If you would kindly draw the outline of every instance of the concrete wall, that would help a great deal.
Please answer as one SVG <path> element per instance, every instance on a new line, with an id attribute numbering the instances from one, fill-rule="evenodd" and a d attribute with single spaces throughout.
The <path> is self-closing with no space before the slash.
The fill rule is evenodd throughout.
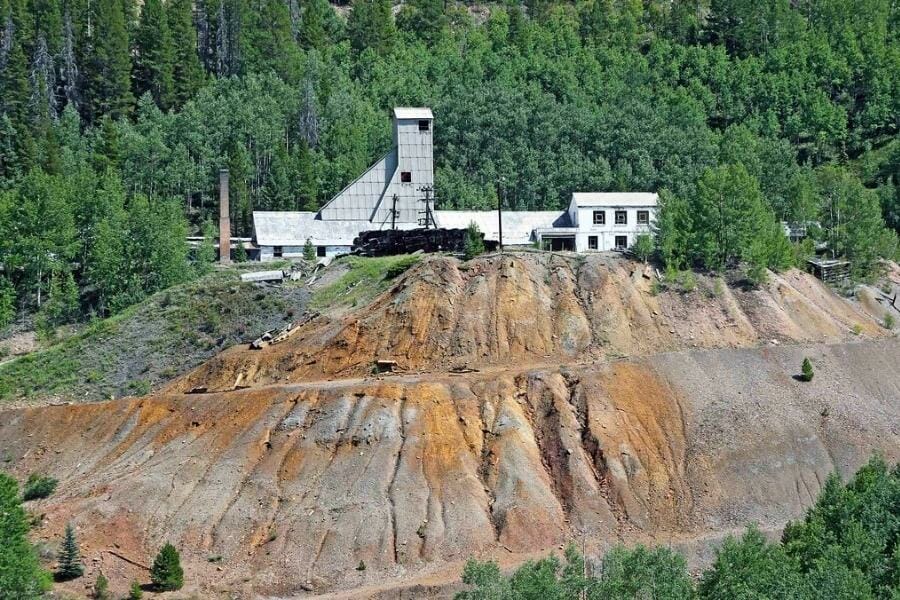
<path id="1" fill-rule="evenodd" d="M 615 237 L 620 236 L 626 236 L 628 248 L 634 243 L 638 234 L 651 233 L 650 225 L 638 225 L 637 220 L 637 213 L 640 209 L 649 211 L 649 219 L 651 224 L 655 219 L 657 207 L 578 207 L 576 213 L 578 232 L 576 236 L 576 251 L 581 252 L 589 251 L 589 238 L 597 235 L 598 243 L 597 251 L 606 251 L 615 249 Z M 603 210 L 606 214 L 606 223 L 602 225 L 594 225 L 593 220 L 593 213 L 597 210 Z M 615 225 L 615 214 L 616 210 L 625 210 L 627 218 L 627 225 Z"/>
<path id="2" fill-rule="evenodd" d="M 290 259 L 303 258 L 303 246 L 283 246 L 281 259 Z M 274 246 L 261 246 L 259 250 L 259 261 L 264 262 L 278 260 L 274 255 Z M 348 246 L 324 246 L 326 256 L 331 257 L 349 253 L 352 247 Z M 318 247 L 316 247 L 318 257 Z"/>
<path id="3" fill-rule="evenodd" d="M 390 223 L 393 204 L 393 196 L 397 194 L 397 223 L 416 223 L 420 217 L 419 211 L 424 209 L 424 203 L 418 202 L 424 195 L 420 188 L 434 185 L 433 162 L 433 120 L 427 119 L 428 129 L 424 131 L 419 129 L 419 119 L 396 119 L 395 124 L 394 138 L 397 150 L 397 167 L 378 205 L 374 211 L 372 220 L 374 224 Z M 410 182 L 402 181 L 402 173 L 410 173 Z"/>

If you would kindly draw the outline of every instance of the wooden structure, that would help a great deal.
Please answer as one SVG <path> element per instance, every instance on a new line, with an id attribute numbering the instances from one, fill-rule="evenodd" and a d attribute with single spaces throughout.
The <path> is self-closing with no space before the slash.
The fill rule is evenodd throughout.
<path id="1" fill-rule="evenodd" d="M 832 285 L 843 283 L 849 281 L 850 273 L 850 262 L 845 260 L 833 259 L 816 258 L 807 260 L 808 270 L 821 280 Z"/>

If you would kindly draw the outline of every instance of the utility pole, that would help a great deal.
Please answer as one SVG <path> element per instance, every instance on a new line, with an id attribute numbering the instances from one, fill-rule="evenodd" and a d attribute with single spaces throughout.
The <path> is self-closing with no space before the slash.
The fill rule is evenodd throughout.
<path id="1" fill-rule="evenodd" d="M 502 254 L 503 250 L 502 218 L 502 205 L 505 200 L 506 192 L 505 177 L 500 177 L 501 185 L 501 195 L 498 196 L 498 222 L 499 244 L 499 250 Z"/>
<path id="2" fill-rule="evenodd" d="M 398 199 L 398 195 L 394 194 L 392 199 L 391 220 L 391 229 L 394 230 L 396 229 L 397 205 Z"/>
<path id="3" fill-rule="evenodd" d="M 424 228 L 429 229 L 431 225 L 436 226 L 431 209 L 431 194 L 435 189 L 431 186 L 424 186 L 418 190 L 425 193 Z"/>

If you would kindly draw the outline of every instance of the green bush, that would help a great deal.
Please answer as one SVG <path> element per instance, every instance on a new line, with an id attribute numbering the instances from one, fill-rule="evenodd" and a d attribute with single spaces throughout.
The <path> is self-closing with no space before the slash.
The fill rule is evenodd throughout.
<path id="1" fill-rule="evenodd" d="M 464 256 L 465 260 L 469 260 L 485 252 L 485 247 L 482 233 L 477 225 L 472 221 L 467 228 L 464 249 Z"/>
<path id="2" fill-rule="evenodd" d="M 108 579 L 101 573 L 98 576 L 95 582 L 93 590 L 93 598 L 96 600 L 109 600 L 110 598 Z"/>
<path id="3" fill-rule="evenodd" d="M 303 248 L 303 257 L 305 261 L 312 262 L 316 260 L 316 248 L 312 243 L 310 238 L 307 238 Z"/>
<path id="4" fill-rule="evenodd" d="M 184 575 L 183 570 L 180 564 L 180 557 L 178 552 L 174 546 L 168 543 L 163 546 L 157 555 L 152 566 L 150 574 L 152 582 L 157 589 L 161 591 L 172 591 L 180 589 L 183 585 Z"/>
<path id="5" fill-rule="evenodd" d="M 47 498 L 55 491 L 58 483 L 56 479 L 42 474 L 32 473 L 29 477 L 25 485 L 23 492 L 23 500 L 28 501 Z"/>
<path id="6" fill-rule="evenodd" d="M 885 329 L 892 330 L 895 325 L 895 319 L 893 315 L 888 313 L 885 316 L 882 324 Z"/>
<path id="7" fill-rule="evenodd" d="M 809 358 L 804 358 L 801 369 L 801 379 L 806 382 L 813 380 L 814 372 L 812 364 Z"/>
<path id="8" fill-rule="evenodd" d="M 632 250 L 638 260 L 646 263 L 654 252 L 655 248 L 653 237 L 648 234 L 639 234 L 635 239 Z"/>
<path id="9" fill-rule="evenodd" d="M 143 596 L 143 591 L 139 582 L 137 581 L 133 581 L 130 587 L 129 595 L 127 600 L 141 600 Z"/>

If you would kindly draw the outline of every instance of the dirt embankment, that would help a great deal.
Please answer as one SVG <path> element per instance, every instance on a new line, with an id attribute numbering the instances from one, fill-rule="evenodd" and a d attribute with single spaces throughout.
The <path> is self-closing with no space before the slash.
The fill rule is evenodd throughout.
<path id="1" fill-rule="evenodd" d="M 323 316 L 309 323 L 286 342 L 257 351 L 238 346 L 223 353 L 173 385 L 170 390 L 184 392 L 197 388 L 222 391 L 236 387 L 371 375 L 376 360 L 395 360 L 403 370 L 443 371 L 462 366 L 503 365 L 551 361 L 576 362 L 601 358 L 640 355 L 691 348 L 748 347 L 774 343 L 841 342 L 860 336 L 872 338 L 885 335 L 876 318 L 836 296 L 811 275 L 796 271 L 774 276 L 761 290 L 745 290 L 705 276 L 698 276 L 696 288 L 688 292 L 655 290 L 651 278 L 643 277 L 643 265 L 606 256 L 564 256 L 535 253 L 490 256 L 470 263 L 435 256 L 417 265 L 374 302 L 337 317 Z"/>
<path id="2" fill-rule="evenodd" d="M 287 594 L 353 587 L 394 579 L 401 582 L 429 567 L 483 553 L 524 553 L 554 547 L 584 533 L 595 550 L 622 540 L 664 541 L 726 530 L 755 520 L 774 528 L 802 513 L 833 469 L 848 474 L 877 449 L 893 460 L 900 458 L 900 351 L 897 339 L 840 345 L 685 351 L 595 365 L 552 368 L 506 368 L 462 375 L 396 376 L 378 380 L 264 387 L 219 394 L 170 395 L 110 403 L 21 409 L 4 413 L 0 433 L 0 451 L 16 474 L 42 470 L 61 478 L 58 494 L 33 508 L 46 517 L 36 535 L 55 540 L 70 519 L 78 526 L 92 570 L 101 568 L 120 586 L 147 574 L 123 558 L 145 565 L 165 539 L 177 543 L 184 553 L 190 582 L 204 582 L 203 594 L 242 589 Z M 791 378 L 805 355 L 816 363 L 816 379 L 804 384 Z"/>

